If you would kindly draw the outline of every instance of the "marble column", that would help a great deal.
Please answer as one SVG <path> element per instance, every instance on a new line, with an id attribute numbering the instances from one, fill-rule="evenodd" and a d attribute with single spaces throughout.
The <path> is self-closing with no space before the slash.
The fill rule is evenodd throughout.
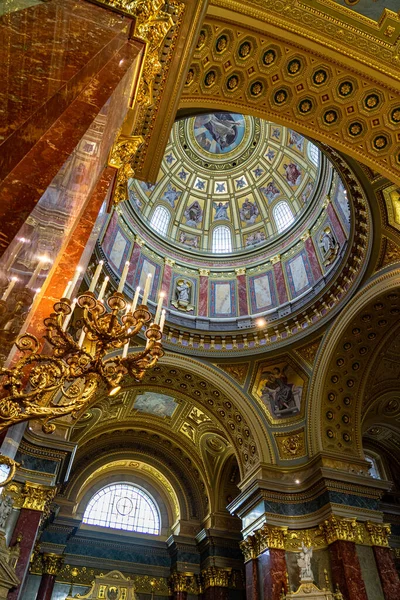
<path id="1" fill-rule="evenodd" d="M 199 297 L 198 316 L 208 316 L 208 278 L 210 271 L 207 269 L 199 269 L 200 277 L 199 288 Z"/>
<path id="2" fill-rule="evenodd" d="M 391 528 L 389 524 L 367 522 L 365 525 L 370 537 L 383 591 L 385 600 L 398 600 L 400 597 L 400 579 L 396 567 L 393 555 L 389 545 L 389 537 L 391 532 Z"/>
<path id="3" fill-rule="evenodd" d="M 242 316 L 249 315 L 248 301 L 247 296 L 247 287 L 246 268 L 236 268 L 235 271 L 237 278 L 237 283 L 239 306 L 239 315 Z"/>
<path id="4" fill-rule="evenodd" d="M 52 595 L 57 574 L 62 566 L 63 562 L 63 556 L 51 553 L 44 553 L 42 559 L 43 567 L 43 571 L 39 588 L 36 598 L 36 600 L 51 600 Z"/>
<path id="5" fill-rule="evenodd" d="M 169 298 L 171 294 L 172 268 L 175 263 L 174 259 L 164 258 L 164 269 L 161 288 L 161 292 L 165 295 L 163 304 L 166 308 L 169 302 Z M 191 298 L 191 302 L 195 299 Z M 190 293 L 192 294 L 192 290 Z"/>
<path id="6" fill-rule="evenodd" d="M 204 587 L 203 600 L 228 600 L 229 594 L 229 580 L 231 569 L 226 569 L 218 567 L 209 567 L 201 572 L 201 576 L 203 587 Z"/>
<path id="7" fill-rule="evenodd" d="M 338 241 L 341 246 L 343 245 L 346 239 L 345 232 L 344 234 L 343 228 L 339 220 L 331 201 L 327 201 L 327 212 L 330 219 L 336 236 Z"/>
<path id="8" fill-rule="evenodd" d="M 280 255 L 278 255 L 270 259 L 273 266 L 274 273 L 278 295 L 279 303 L 282 304 L 287 302 L 288 300 L 287 290 L 282 266 L 281 262 Z"/>
<path id="9" fill-rule="evenodd" d="M 127 277 L 127 282 L 132 288 L 134 285 L 134 281 L 137 267 L 139 259 L 141 254 L 142 248 L 145 244 L 144 240 L 143 240 L 138 236 L 136 236 L 130 259 L 130 264 Z"/>
<path id="10" fill-rule="evenodd" d="M 10 547 L 19 542 L 20 550 L 20 554 L 15 569 L 16 574 L 21 584 L 8 593 L 7 600 L 23 600 L 24 596 L 23 589 L 29 566 L 30 560 L 43 514 L 47 509 L 56 492 L 56 488 L 51 488 L 37 484 L 30 483 L 26 482 L 24 487 L 21 491 L 21 498 L 23 502 L 12 537 Z"/>
<path id="11" fill-rule="evenodd" d="M 260 563 L 263 579 L 263 600 L 280 600 L 283 589 L 287 593 L 287 570 L 285 554 L 285 550 L 281 549 L 269 548 L 262 553 L 258 559 Z"/>
<path id="12" fill-rule="evenodd" d="M 334 585 L 338 586 L 343 596 L 344 600 L 368 600 L 367 594 L 356 549 L 355 541 L 345 541 L 339 539 L 329 545 L 329 551 L 331 562 L 332 577 Z"/>
<path id="13" fill-rule="evenodd" d="M 245 574 L 246 596 L 246 600 L 259 600 L 259 581 L 258 574 L 257 559 L 251 558 L 245 565 Z"/>
<path id="14" fill-rule="evenodd" d="M 314 282 L 317 282 L 322 276 L 322 271 L 318 259 L 313 242 L 310 236 L 309 232 L 305 233 L 302 238 L 305 248 L 313 276 Z"/>

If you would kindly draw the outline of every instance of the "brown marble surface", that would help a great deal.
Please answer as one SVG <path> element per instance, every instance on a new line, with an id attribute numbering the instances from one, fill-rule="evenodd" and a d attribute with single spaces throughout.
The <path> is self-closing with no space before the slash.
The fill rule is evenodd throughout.
<path id="1" fill-rule="evenodd" d="M 90 81 L 122 47 L 126 42 L 130 24 L 129 19 L 82 1 L 68 0 L 52 0 L 2 16 L 0 23 L 0 79 L 2 83 L 0 90 L 0 180 L 5 177 L 34 145 L 79 94 Z"/>
<path id="2" fill-rule="evenodd" d="M 280 600 L 282 590 L 287 591 L 287 571 L 285 555 L 285 551 L 277 549 L 269 549 L 262 553 L 258 558 L 261 565 L 261 571 L 263 579 L 263 600 Z"/>
<path id="3" fill-rule="evenodd" d="M 362 575 L 359 559 L 357 555 L 356 546 L 354 542 L 348 542 L 339 540 L 329 545 L 329 550 L 331 562 L 332 576 L 334 586 L 339 585 L 340 590 L 343 595 L 344 600 L 369 600 L 367 594 Z"/>
<path id="4" fill-rule="evenodd" d="M 245 565 L 245 582 L 246 596 L 246 600 L 259 600 L 259 588 L 257 564 L 257 559 L 250 559 Z"/>
<path id="5" fill-rule="evenodd" d="M 7 600 L 22 600 L 24 596 L 22 589 L 25 577 L 28 572 L 29 563 L 31 555 L 36 539 L 42 513 L 38 511 L 22 508 L 19 514 L 17 522 L 11 540 L 11 546 L 15 545 L 18 536 L 22 535 L 20 546 L 20 553 L 16 567 L 16 574 L 22 584 L 8 593 Z"/>

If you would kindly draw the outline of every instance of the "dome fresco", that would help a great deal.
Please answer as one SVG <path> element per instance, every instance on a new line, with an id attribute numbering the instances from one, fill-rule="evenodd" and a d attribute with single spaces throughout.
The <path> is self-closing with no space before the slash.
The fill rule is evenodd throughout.
<path id="1" fill-rule="evenodd" d="M 318 197 L 321 166 L 320 152 L 314 144 L 293 130 L 251 116 L 223 112 L 182 119 L 174 124 L 156 184 L 149 184 L 134 180 L 129 183 L 129 198 L 132 207 L 151 228 L 166 238 L 195 252 L 228 253 L 241 251 L 270 244 L 305 213 Z"/>

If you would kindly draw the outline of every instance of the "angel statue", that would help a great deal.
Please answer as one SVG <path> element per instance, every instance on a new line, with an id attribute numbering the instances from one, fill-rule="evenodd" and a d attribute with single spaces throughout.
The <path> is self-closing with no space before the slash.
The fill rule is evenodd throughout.
<path id="1" fill-rule="evenodd" d="M 313 573 L 311 567 L 311 560 L 313 552 L 313 547 L 306 547 L 302 541 L 302 550 L 298 559 L 297 560 L 297 564 L 300 569 L 300 582 L 307 581 L 313 581 L 314 579 Z"/>

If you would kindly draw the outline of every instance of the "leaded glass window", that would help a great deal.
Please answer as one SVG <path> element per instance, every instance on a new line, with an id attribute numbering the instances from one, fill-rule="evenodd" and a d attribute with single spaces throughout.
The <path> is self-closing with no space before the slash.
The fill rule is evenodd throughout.
<path id="1" fill-rule="evenodd" d="M 212 239 L 212 252 L 217 253 L 228 253 L 232 252 L 232 245 L 231 232 L 228 226 L 218 226 L 213 230 Z"/>
<path id="2" fill-rule="evenodd" d="M 157 232 L 164 236 L 167 234 L 168 227 L 170 220 L 170 214 L 167 208 L 163 206 L 157 206 L 152 215 L 150 222 L 151 227 Z"/>
<path id="3" fill-rule="evenodd" d="M 277 203 L 273 210 L 273 214 L 276 225 L 278 232 L 282 232 L 290 225 L 294 222 L 294 217 L 290 208 L 287 202 L 282 201 Z"/>

